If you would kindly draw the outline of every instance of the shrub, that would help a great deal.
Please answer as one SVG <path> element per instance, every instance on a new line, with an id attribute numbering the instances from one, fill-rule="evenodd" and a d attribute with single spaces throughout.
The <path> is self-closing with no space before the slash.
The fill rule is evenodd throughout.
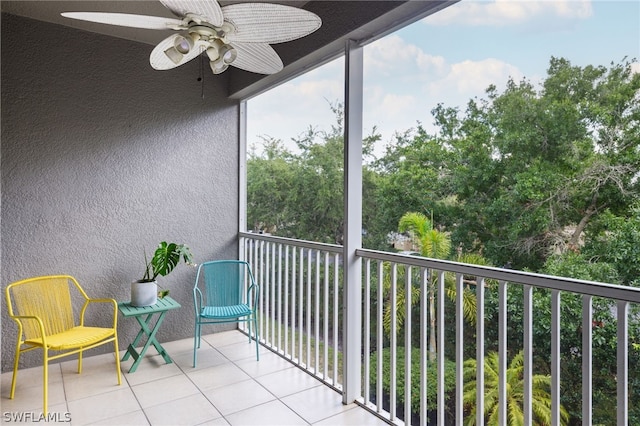
<path id="1" fill-rule="evenodd" d="M 419 415 L 420 411 L 420 352 L 419 348 L 411 348 L 411 407 L 413 415 Z M 434 412 L 437 408 L 437 361 L 427 361 L 427 409 Z M 396 385 L 398 405 L 403 407 L 405 400 L 405 347 L 398 347 L 396 359 Z M 449 405 L 455 389 L 455 362 L 445 359 L 445 405 Z M 383 390 L 386 394 L 390 394 L 390 359 L 391 355 L 390 348 L 383 348 Z M 370 375 L 371 389 L 375 389 L 377 383 L 377 379 L 376 375 L 378 358 L 377 353 L 372 353 L 370 360 L 371 364 Z M 452 412 L 445 406 L 445 410 Z"/>

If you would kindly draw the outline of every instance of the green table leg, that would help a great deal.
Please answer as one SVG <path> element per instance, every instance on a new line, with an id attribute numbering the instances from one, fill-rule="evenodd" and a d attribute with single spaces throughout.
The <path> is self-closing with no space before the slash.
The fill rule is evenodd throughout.
<path id="1" fill-rule="evenodd" d="M 131 355 L 134 359 L 134 362 L 130 368 L 129 373 L 135 372 L 139 364 L 144 356 L 150 345 L 153 345 L 161 356 L 162 356 L 166 363 L 173 363 L 167 352 L 157 340 L 155 336 L 166 315 L 167 311 L 161 312 L 155 325 L 152 330 L 149 325 L 153 316 L 153 313 L 147 315 L 144 319 L 140 316 L 135 317 L 141 327 L 141 328 L 133 342 L 128 346 L 127 351 L 121 361 L 127 361 Z M 135 348 L 145 333 L 148 337 L 146 342 L 139 353 Z"/>

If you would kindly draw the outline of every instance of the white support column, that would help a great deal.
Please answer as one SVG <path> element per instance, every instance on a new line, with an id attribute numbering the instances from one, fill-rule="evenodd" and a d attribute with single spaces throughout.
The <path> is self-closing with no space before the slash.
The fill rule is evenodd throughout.
<path id="1" fill-rule="evenodd" d="M 361 396 L 361 364 L 362 324 L 361 261 L 354 252 L 362 246 L 362 118 L 363 96 L 363 48 L 350 39 L 345 45 L 345 111 L 344 164 L 344 239 L 343 254 L 344 264 L 343 313 L 344 329 L 343 333 L 344 363 L 344 382 L 343 403 L 347 404 L 351 403 Z"/>
<path id="2" fill-rule="evenodd" d="M 246 171 L 247 157 L 247 139 L 246 135 L 247 117 L 247 101 L 241 101 L 239 105 L 238 118 L 239 125 L 238 129 L 239 143 L 239 150 L 238 154 L 239 162 L 239 174 L 238 178 L 239 182 L 238 193 L 238 213 L 239 217 L 238 228 L 239 232 L 247 231 L 247 175 Z M 240 237 L 238 259 L 245 260 L 244 239 Z"/>

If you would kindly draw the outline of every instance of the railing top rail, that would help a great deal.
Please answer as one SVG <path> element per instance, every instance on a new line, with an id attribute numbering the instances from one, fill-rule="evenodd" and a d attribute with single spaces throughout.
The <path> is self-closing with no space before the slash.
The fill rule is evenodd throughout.
<path id="1" fill-rule="evenodd" d="M 484 266 L 467 264 L 452 261 L 414 256 L 366 249 L 357 249 L 356 255 L 363 258 L 392 262 L 413 266 L 447 271 L 502 281 L 587 295 L 607 298 L 636 303 L 640 303 L 640 289 L 632 287 L 539 274 L 528 272 Z M 240 232 L 240 237 L 257 240 L 339 254 L 343 254 L 343 247 L 339 245 L 315 242 L 248 232 Z"/>
<path id="2" fill-rule="evenodd" d="M 632 287 L 560 277 L 478 265 L 473 265 L 444 260 L 421 257 L 364 249 L 357 249 L 356 255 L 363 258 L 385 261 L 425 268 L 448 271 L 490 279 L 570 292 L 587 295 L 637 303 L 640 303 L 640 289 Z"/>
<path id="3" fill-rule="evenodd" d="M 325 251 L 333 253 L 342 254 L 343 252 L 343 246 L 339 245 L 315 242 L 295 239 L 255 233 L 249 232 L 240 232 L 240 237 L 243 238 L 265 241 L 281 244 L 288 245 L 310 249 Z"/>

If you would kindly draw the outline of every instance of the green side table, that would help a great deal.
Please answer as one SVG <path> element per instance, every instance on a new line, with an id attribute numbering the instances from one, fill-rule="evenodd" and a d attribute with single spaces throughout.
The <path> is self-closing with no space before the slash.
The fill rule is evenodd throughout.
<path id="1" fill-rule="evenodd" d="M 164 359 L 167 364 L 172 363 L 171 359 L 166 351 L 156 339 L 156 334 L 165 317 L 166 313 L 170 310 L 179 308 L 182 306 L 170 297 L 166 296 L 153 305 L 145 307 L 136 307 L 129 304 L 129 302 L 122 302 L 118 303 L 118 308 L 124 317 L 134 317 L 138 322 L 141 328 L 137 335 L 131 344 L 129 344 L 126 352 L 121 361 L 127 361 L 131 356 L 135 360 L 128 372 L 131 373 L 135 372 L 139 364 L 142 360 L 146 352 L 151 344 L 155 347 L 157 351 Z M 144 335 L 148 336 L 145 344 L 139 352 L 136 350 L 136 346 Z M 152 319 L 155 315 L 159 315 L 154 325 L 152 325 Z"/>

